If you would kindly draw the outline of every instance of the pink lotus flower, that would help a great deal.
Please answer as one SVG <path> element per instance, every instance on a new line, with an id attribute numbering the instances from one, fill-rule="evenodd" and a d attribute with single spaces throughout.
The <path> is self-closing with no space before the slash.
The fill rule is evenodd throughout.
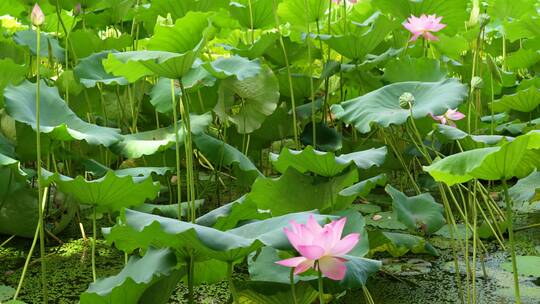
<path id="1" fill-rule="evenodd" d="M 45 20 L 45 17 L 43 12 L 38 4 L 36 3 L 33 8 L 31 12 L 30 17 L 32 24 L 36 26 L 39 26 L 43 24 Z"/>
<path id="2" fill-rule="evenodd" d="M 448 109 L 446 113 L 442 115 L 433 115 L 431 112 L 430 114 L 433 119 L 438 121 L 442 124 L 446 124 L 451 126 L 456 127 L 456 124 L 453 122 L 462 119 L 466 116 L 464 114 L 460 112 L 455 109 Z"/>
<path id="3" fill-rule="evenodd" d="M 298 224 L 293 220 L 290 224 L 292 229 L 284 228 L 284 232 L 292 245 L 302 256 L 287 259 L 276 262 L 277 264 L 288 267 L 294 267 L 294 274 L 300 274 L 311 268 L 319 270 L 327 277 L 333 280 L 341 280 L 345 277 L 346 267 L 344 262 L 348 261 L 342 257 L 354 248 L 358 242 L 360 235 L 357 233 L 351 233 L 341 239 L 341 235 L 347 219 L 343 218 L 337 221 L 333 221 L 323 227 L 320 226 L 313 216 L 310 216 L 306 224 Z"/>
<path id="4" fill-rule="evenodd" d="M 443 17 L 438 17 L 435 15 L 431 15 L 427 16 L 423 13 L 419 18 L 412 15 L 408 18 L 408 22 L 404 23 L 403 26 L 413 34 L 410 41 L 415 41 L 419 36 L 423 36 L 427 40 L 435 41 L 439 39 L 431 33 L 433 32 L 437 32 L 446 27 L 446 24 L 439 23 Z"/>

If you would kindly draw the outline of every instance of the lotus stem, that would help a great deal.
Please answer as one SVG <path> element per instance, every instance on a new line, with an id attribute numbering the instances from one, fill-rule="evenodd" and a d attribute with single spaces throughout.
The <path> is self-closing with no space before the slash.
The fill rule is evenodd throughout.
<path id="1" fill-rule="evenodd" d="M 248 0 L 249 17 L 250 23 L 250 27 L 251 33 L 250 31 L 251 37 L 251 42 L 250 40 L 251 45 L 253 45 L 255 41 L 254 33 L 254 22 L 253 13 L 252 0 Z"/>
<path id="2" fill-rule="evenodd" d="M 362 285 L 362 289 L 364 294 L 364 297 L 367 303 L 370 304 L 375 304 L 375 303 L 370 293 L 368 288 L 364 285 Z"/>
<path id="3" fill-rule="evenodd" d="M 507 211 L 508 232 L 510 245 L 509 245 L 511 257 L 514 284 L 515 304 L 521 304 L 520 292 L 519 285 L 519 276 L 517 267 L 517 263 L 515 251 L 514 233 L 513 226 L 513 219 L 512 200 L 509 195 L 507 182 L 505 178 L 503 178 L 502 181 L 503 188 Z"/>
<path id="4" fill-rule="evenodd" d="M 325 302 L 324 298 L 324 294 L 323 279 L 322 274 L 318 261 L 315 263 L 317 263 L 316 266 L 318 274 L 318 290 L 319 304 L 324 304 Z"/>
<path id="5" fill-rule="evenodd" d="M 92 273 L 94 283 L 97 279 L 96 268 L 95 254 L 96 248 L 97 235 L 96 220 L 96 207 L 94 207 L 92 218 L 92 226 L 93 232 L 92 247 L 91 249 L 92 251 L 91 255 Z"/>
<path id="6" fill-rule="evenodd" d="M 14 295 L 13 300 L 17 300 L 17 298 L 20 293 L 28 267 L 30 263 L 30 260 L 33 254 L 35 247 L 37 243 L 38 236 L 40 232 L 42 227 L 41 227 L 43 222 L 42 221 L 38 221 L 32 243 L 26 259 L 23 268 L 18 284 L 16 291 Z M 48 193 L 48 189 L 46 186 L 44 189 L 44 193 L 43 197 L 47 197 Z M 37 207 L 40 208 L 46 204 L 44 202 Z"/>
<path id="7" fill-rule="evenodd" d="M 291 268 L 290 275 L 290 280 L 291 292 L 293 300 L 293 304 L 298 304 L 297 296 L 296 293 L 296 289 L 294 279 L 294 268 Z"/>
<path id="8" fill-rule="evenodd" d="M 317 149 L 316 136 L 316 112 L 314 92 L 313 71 L 313 66 L 311 63 L 309 66 L 310 88 L 311 112 L 312 128 L 313 126 L 312 133 L 312 144 L 315 149 Z M 307 13 L 306 17 L 306 27 L 307 31 L 305 40 L 307 44 L 308 62 L 312 63 L 312 57 L 310 39 L 310 26 L 309 21 L 307 18 L 310 14 L 310 7 L 308 1 L 304 0 L 304 5 Z"/>
<path id="9" fill-rule="evenodd" d="M 175 134 L 175 145 L 176 167 L 176 177 L 177 193 L 178 215 L 178 219 L 181 220 L 182 212 L 181 206 L 182 198 L 181 186 L 180 167 L 180 143 L 178 123 L 177 104 L 175 95 L 175 91 L 174 80 L 172 79 L 170 80 L 171 92 L 172 103 L 173 117 L 173 126 Z"/>
<path id="10" fill-rule="evenodd" d="M 38 204 L 44 203 L 45 202 L 42 184 L 42 168 L 41 161 L 42 163 L 41 147 L 40 124 L 40 75 L 40 55 L 41 49 L 40 45 L 41 41 L 40 32 L 40 26 L 36 26 L 36 38 L 37 42 L 36 49 L 36 67 L 37 65 L 36 72 L 36 148 L 37 162 L 36 166 L 37 174 L 38 196 Z M 48 303 L 48 295 L 46 271 L 45 250 L 45 236 L 43 224 L 44 217 L 43 214 L 44 211 L 41 205 L 38 205 L 38 220 L 40 244 L 41 272 L 41 280 L 43 295 L 43 302 Z"/>
<path id="11" fill-rule="evenodd" d="M 228 268 L 227 266 L 228 272 L 228 283 L 229 289 L 233 299 L 233 303 L 238 304 L 239 304 L 239 300 L 238 296 L 232 277 L 234 271 L 233 262 L 228 262 Z"/>
<path id="12" fill-rule="evenodd" d="M 279 41 L 281 49 L 283 53 L 288 80 L 290 96 L 291 100 L 291 105 L 292 109 L 291 109 L 293 120 L 293 132 L 294 142 L 297 149 L 300 149 L 300 146 L 298 138 L 298 128 L 295 99 L 293 86 L 292 77 L 289 61 L 283 38 L 280 31 L 280 24 L 279 17 L 277 13 L 277 5 L 276 0 L 273 0 L 273 11 L 276 25 L 279 35 Z"/>
<path id="13" fill-rule="evenodd" d="M 184 145 L 185 149 L 186 163 L 187 168 L 186 179 L 186 183 L 188 195 L 188 201 L 190 208 L 190 219 L 193 224 L 196 218 L 195 193 L 195 188 L 194 181 L 195 183 L 194 169 L 193 152 L 192 139 L 190 117 L 190 103 L 188 100 L 187 92 L 185 90 L 182 82 L 180 78 L 179 82 L 182 95 L 180 101 L 180 107 L 184 129 L 186 135 L 186 139 Z"/>
<path id="14" fill-rule="evenodd" d="M 1 244 L 0 245 L 0 249 L 1 249 L 15 237 L 15 235 L 13 235 L 10 237 Z"/>

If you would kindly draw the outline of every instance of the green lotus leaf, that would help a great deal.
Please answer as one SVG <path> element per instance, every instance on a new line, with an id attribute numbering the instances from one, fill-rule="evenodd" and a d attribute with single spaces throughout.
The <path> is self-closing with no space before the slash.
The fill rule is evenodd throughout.
<path id="1" fill-rule="evenodd" d="M 185 54 L 181 54 L 163 51 L 131 51 L 119 53 L 110 53 L 107 59 L 103 60 L 103 65 L 106 71 L 116 76 L 120 76 L 124 77 L 130 82 L 134 82 L 143 77 L 152 75 L 174 79 L 179 79 L 190 70 L 198 54 L 190 51 Z"/>
<path id="2" fill-rule="evenodd" d="M 517 181 L 517 183 L 509 189 L 509 193 L 512 198 L 513 202 L 529 202 L 540 198 L 539 196 L 540 192 L 540 172 L 535 170 L 529 175 Z"/>
<path id="3" fill-rule="evenodd" d="M 261 73 L 261 65 L 259 59 L 251 60 L 236 55 L 229 58 L 221 57 L 211 62 L 207 62 L 202 65 L 215 77 L 219 79 L 225 79 L 229 77 L 234 76 L 240 81 L 244 80 L 248 78 L 254 77 Z"/>
<path id="4" fill-rule="evenodd" d="M 507 132 L 514 135 L 517 135 L 525 133 L 528 131 L 537 129 L 540 124 L 540 117 L 524 122 L 520 122 L 520 120 L 518 119 L 514 121 L 509 122 L 498 125 L 495 129 L 495 131 L 500 132 Z"/>
<path id="5" fill-rule="evenodd" d="M 103 63 L 104 67 L 107 72 L 117 76 L 123 76 L 131 82 L 135 81 L 143 76 L 152 75 L 174 79 L 180 79 L 191 69 L 200 51 L 205 44 L 210 26 L 208 19 L 208 14 L 200 12 L 189 12 L 183 17 L 177 20 L 174 26 L 157 26 L 152 37 L 148 43 L 149 51 L 132 51 L 120 53 L 112 53 Z"/>
<path id="6" fill-rule="evenodd" d="M 524 69 L 528 68 L 540 61 L 540 52 L 534 50 L 521 48 L 517 51 L 509 54 L 506 58 L 506 65 L 510 70 Z"/>
<path id="7" fill-rule="evenodd" d="M 277 14 L 283 19 L 281 21 L 284 23 L 288 22 L 293 25 L 302 27 L 306 27 L 307 23 L 312 23 L 318 20 L 324 20 L 325 13 L 328 8 L 328 1 L 322 0 L 285 0 L 279 3 Z"/>
<path id="8" fill-rule="evenodd" d="M 537 16 L 529 15 L 527 14 L 518 19 L 515 19 L 511 21 L 505 21 L 504 24 L 505 33 L 508 40 L 512 42 L 524 38 L 533 39 L 540 36 L 540 20 Z"/>
<path id="9" fill-rule="evenodd" d="M 252 200 L 245 200 L 245 196 L 243 196 L 235 201 L 222 206 L 211 211 L 196 219 L 196 223 L 200 225 L 211 227 L 219 230 L 224 231 L 237 227 L 242 221 L 257 220 L 262 220 L 270 217 L 270 213 L 260 211 Z"/>
<path id="10" fill-rule="evenodd" d="M 514 0 L 516 1 L 508 0 L 493 0 L 489 6 L 488 13 L 493 16 L 505 20 L 508 18 L 518 18 L 535 10 L 535 3 L 525 0 Z"/>
<path id="11" fill-rule="evenodd" d="M 203 47 L 208 34 L 210 24 L 208 19 L 209 15 L 208 13 L 198 12 L 189 12 L 184 16 L 176 20 L 174 26 L 162 26 L 158 25 L 154 30 L 154 34 L 148 43 L 149 50 L 170 52 L 174 53 L 187 55 L 190 53 L 196 53 Z M 193 63 L 193 60 L 189 65 L 190 68 Z"/>
<path id="12" fill-rule="evenodd" d="M 200 12 L 218 11 L 221 9 L 227 9 L 229 4 L 229 0 L 186 0 L 180 1 L 158 0 L 152 1 L 151 10 L 162 16 L 167 16 L 167 13 L 171 15 L 172 21 L 183 17 L 189 12 L 195 11 Z"/>
<path id="13" fill-rule="evenodd" d="M 108 57 L 108 54 L 117 53 L 114 51 L 104 51 L 99 53 L 95 53 L 85 58 L 81 59 L 73 71 L 83 85 L 87 88 L 95 87 L 99 83 L 106 85 L 114 85 L 112 84 L 124 85 L 128 84 L 128 80 L 123 77 L 118 77 L 106 72 L 103 66 L 102 61 Z"/>
<path id="14" fill-rule="evenodd" d="M 219 98 L 214 110 L 219 117 L 224 121 L 229 121 L 235 125 L 239 133 L 244 134 L 251 133 L 260 127 L 266 118 L 274 112 L 277 107 L 279 99 L 279 89 L 277 79 L 270 68 L 264 67 L 262 71 L 256 76 L 240 80 L 233 78 L 228 78 L 222 81 L 219 88 Z"/>
<path id="15" fill-rule="evenodd" d="M 42 80 L 40 87 L 41 110 L 40 113 L 40 132 L 49 134 L 51 138 L 64 141 L 79 140 L 85 140 L 88 144 L 97 145 L 110 146 L 120 140 L 119 130 L 110 128 L 103 127 L 88 123 L 77 117 L 75 113 L 71 110 L 60 96 L 57 87 L 50 87 Z M 37 85 L 28 81 L 24 81 L 20 86 L 8 86 L 5 90 L 4 94 L 7 112 L 11 117 L 20 122 L 30 126 L 36 131 L 36 117 L 35 113 L 36 101 L 36 89 Z"/>
<path id="16" fill-rule="evenodd" d="M 445 222 L 444 214 L 444 209 L 442 205 L 436 202 L 434 198 L 430 194 L 426 193 L 411 197 L 406 196 L 406 195 L 389 185 L 387 185 L 385 189 L 388 194 L 393 198 L 393 209 L 398 220 L 407 226 L 408 229 L 412 231 L 421 231 L 426 234 L 431 234 L 437 231 L 444 226 Z"/>
<path id="17" fill-rule="evenodd" d="M 347 270 L 344 279 L 340 283 L 343 287 L 350 288 L 360 288 L 366 285 L 369 276 L 379 271 L 382 265 L 381 261 L 355 256 L 348 255 L 343 256 L 347 261 L 345 263 Z"/>
<path id="18" fill-rule="evenodd" d="M 128 158 L 139 158 L 145 155 L 150 155 L 167 150 L 175 144 L 176 137 L 174 132 L 174 128 L 172 126 L 163 128 L 132 134 L 122 135 L 122 140 L 110 148 L 113 152 L 120 154 Z M 191 130 L 193 134 L 198 134 L 204 132 L 210 123 L 212 118 L 210 114 L 206 113 L 207 114 L 200 115 L 190 114 L 191 126 Z M 185 131 L 182 126 L 178 131 L 179 140 L 183 143 L 185 136 Z"/>
<path id="19" fill-rule="evenodd" d="M 160 77 L 156 84 L 152 88 L 150 94 L 150 103 L 154 106 L 156 111 L 160 113 L 168 113 L 172 112 L 173 106 L 171 87 L 171 79 L 162 77 Z M 176 101 L 181 95 L 181 90 L 175 81 L 174 89 Z"/>
<path id="20" fill-rule="evenodd" d="M 192 67 L 182 78 L 182 84 L 188 93 L 192 90 L 196 90 L 202 87 L 210 87 L 215 85 L 216 79 L 214 76 L 203 67 L 202 61 L 197 60 Z M 150 102 L 159 113 L 168 113 L 172 112 L 171 83 L 171 79 L 169 78 L 160 77 L 157 82 L 152 88 L 150 94 Z M 174 79 L 174 84 L 175 98 L 178 100 L 182 94 L 179 81 Z"/>
<path id="21" fill-rule="evenodd" d="M 295 212 L 317 209 L 323 211 L 330 209 L 339 210 L 345 208 L 352 203 L 355 197 L 344 197 L 337 195 L 340 191 L 356 182 L 358 178 L 357 170 L 350 170 L 338 176 L 331 178 L 304 175 L 290 166 L 281 177 L 275 179 L 260 177 L 254 182 L 252 189 L 247 198 L 254 201 L 257 205 L 259 209 L 268 210 L 275 216 Z"/>
<path id="22" fill-rule="evenodd" d="M 60 45 L 57 39 L 51 35 L 43 32 L 40 32 L 40 56 L 45 57 L 52 57 L 61 62 L 64 62 L 65 51 Z M 14 34 L 13 39 L 19 45 L 28 47 L 33 55 L 36 56 L 37 52 L 37 33 L 33 30 L 25 30 L 23 31 L 19 31 Z M 51 50 L 51 54 L 49 54 L 49 50 Z"/>
<path id="23" fill-rule="evenodd" d="M 368 133 L 371 129 L 371 125 L 375 124 L 382 127 L 387 127 L 392 124 L 399 125 L 405 123 L 407 119 L 411 114 L 411 109 L 400 107 L 399 100 L 404 93 L 410 93 L 415 98 L 412 107 L 412 116 L 414 119 L 426 117 L 430 113 L 437 115 L 443 114 L 450 108 L 454 109 L 458 107 L 467 95 L 467 87 L 455 79 L 448 79 L 440 82 L 406 82 L 391 84 L 354 99 L 345 102 L 340 104 L 333 105 L 331 109 L 338 119 L 342 119 L 345 123 L 352 124 L 358 130 L 363 133 Z"/>
<path id="24" fill-rule="evenodd" d="M 321 38 L 331 48 L 340 54 L 355 61 L 362 61 L 366 55 L 375 50 L 378 45 L 383 42 L 388 33 L 389 33 L 398 26 L 385 16 L 383 14 L 374 16 L 376 17 L 367 31 L 358 33 L 356 32 L 350 34 L 339 36 L 332 36 L 328 38 Z"/>
<path id="25" fill-rule="evenodd" d="M 387 179 L 386 174 L 381 174 L 359 182 L 352 185 L 340 191 L 339 195 L 347 197 L 351 196 L 360 197 L 366 197 L 371 191 L 373 189 L 377 186 L 382 186 L 386 185 Z"/>
<path id="26" fill-rule="evenodd" d="M 71 31 L 68 38 L 70 55 L 73 58 L 84 58 L 103 51 L 112 50 L 121 50 L 133 46 L 133 39 L 130 34 L 125 33 L 116 38 L 115 36 L 102 39 L 96 31 L 87 28 L 85 29 L 78 29 Z"/>
<path id="27" fill-rule="evenodd" d="M 498 135 L 472 135 L 465 132 L 457 128 L 450 126 L 441 124 L 437 124 L 435 128 L 436 133 L 438 138 L 445 142 L 452 142 L 456 140 L 460 140 L 464 141 L 463 146 L 467 148 L 471 146 L 477 148 L 491 145 L 495 145 L 504 140 L 509 141 L 513 140 L 513 137 Z M 473 142 L 472 144 L 467 141 Z"/>
<path id="28" fill-rule="evenodd" d="M 333 153 L 317 151 L 313 147 L 309 146 L 300 151 L 284 148 L 279 155 L 270 152 L 270 158 L 275 169 L 281 173 L 284 173 L 291 167 L 302 173 L 311 172 L 322 176 L 329 177 L 338 175 L 353 164 L 360 169 L 368 169 L 374 166 L 381 166 L 384 162 L 386 157 L 387 151 L 386 147 L 374 148 L 368 150 L 355 152 L 338 156 Z"/>
<path id="29" fill-rule="evenodd" d="M 112 171 L 108 171 L 104 177 L 94 180 L 89 181 L 80 176 L 72 178 L 55 173 L 46 173 L 42 176 L 48 181 L 53 180 L 59 189 L 63 192 L 71 195 L 81 203 L 94 206 L 98 212 L 107 212 L 120 211 L 121 209 L 140 205 L 144 203 L 147 199 L 153 199 L 158 195 L 160 188 L 159 182 L 154 183 L 151 178 L 141 178 L 129 176 L 118 176 Z"/>
<path id="30" fill-rule="evenodd" d="M 275 44 L 279 37 L 279 33 L 271 32 L 264 33 L 257 39 L 251 44 L 246 45 L 241 42 L 234 47 L 228 46 L 225 48 L 231 50 L 232 53 L 251 59 L 259 58 L 263 56 L 267 49 Z"/>
<path id="31" fill-rule="evenodd" d="M 159 205 L 159 204 L 144 203 L 138 206 L 132 208 L 133 210 L 150 214 L 154 214 L 166 217 L 175 219 L 179 218 L 178 211 L 178 204 Z M 180 208 L 181 207 L 180 216 L 185 217 L 190 209 L 190 202 L 182 202 Z M 196 209 L 199 209 L 204 203 L 204 199 L 194 201 Z"/>
<path id="32" fill-rule="evenodd" d="M 253 29 L 258 29 L 267 27 L 275 24 L 273 8 L 273 2 L 265 0 L 238 0 L 234 1 L 231 1 L 229 5 L 229 10 L 232 17 L 239 21 L 244 28 Z"/>
<path id="33" fill-rule="evenodd" d="M 149 248 L 145 255 L 141 258 L 132 256 L 121 272 L 114 276 L 99 280 L 91 284 L 85 292 L 81 294 L 80 301 L 81 304 L 129 303 L 168 303 L 168 298 L 163 301 L 158 301 L 155 296 L 152 302 L 141 302 L 140 300 L 145 292 L 152 286 L 169 277 L 175 277 L 178 281 L 180 271 L 175 269 L 177 265 L 175 254 L 168 248 L 160 249 Z"/>
<path id="34" fill-rule="evenodd" d="M 3 92 L 5 87 L 9 85 L 16 85 L 20 83 L 24 79 L 27 72 L 27 67 L 23 65 L 16 64 L 11 58 L 6 58 L 4 59 L 0 59 L 0 70 L 3 72 L 0 76 L 0 91 Z M 3 94 L 0 97 L 0 108 L 4 106 L 4 99 Z"/>
<path id="35" fill-rule="evenodd" d="M 104 236 L 110 243 L 114 243 L 117 248 L 129 253 L 138 248 L 161 247 L 171 247 L 179 257 L 185 258 L 189 257 L 189 251 L 195 252 L 194 256 L 198 260 L 204 260 L 210 258 L 232 262 L 247 256 L 250 252 L 255 251 L 263 245 L 259 240 L 246 238 L 212 228 L 178 220 L 134 211 L 127 209 L 125 213 L 125 218 L 120 220 L 113 228 L 103 228 Z"/>
<path id="36" fill-rule="evenodd" d="M 439 255 L 436 249 L 431 244 L 421 237 L 403 233 L 385 232 L 379 230 L 369 231 L 371 253 L 382 252 L 387 252 L 394 257 L 402 256 L 409 252 L 409 251 L 416 254 L 423 253 L 427 253 L 435 256 Z"/>
<path id="37" fill-rule="evenodd" d="M 524 90 L 521 90 L 514 94 L 510 95 L 504 95 L 501 99 L 494 101 L 491 105 L 492 109 L 496 112 L 503 112 L 511 110 L 514 110 L 527 113 L 532 111 L 537 108 L 540 103 L 540 90 L 535 87 L 536 86 L 532 86 Z"/>
<path id="38" fill-rule="evenodd" d="M 405 57 L 403 58 L 390 60 L 386 65 L 383 78 L 384 80 L 392 83 L 408 81 L 431 82 L 435 82 L 442 81 L 446 78 L 447 72 L 445 68 L 441 67 L 439 60 L 427 58 L 419 58 Z"/>
<path id="39" fill-rule="evenodd" d="M 540 131 L 532 131 L 524 135 L 517 137 L 513 141 L 504 143 L 501 146 L 476 149 L 458 153 L 437 161 L 431 165 L 423 168 L 437 181 L 444 182 L 449 185 L 466 182 L 474 178 L 488 180 L 492 180 L 509 179 L 515 177 L 521 178 L 526 176 L 540 166 Z"/>

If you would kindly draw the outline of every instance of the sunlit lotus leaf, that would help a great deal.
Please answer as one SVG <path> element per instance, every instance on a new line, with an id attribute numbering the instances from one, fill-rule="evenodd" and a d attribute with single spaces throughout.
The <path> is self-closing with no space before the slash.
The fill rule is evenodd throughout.
<path id="1" fill-rule="evenodd" d="M 467 87 L 455 79 L 448 79 L 440 82 L 404 82 L 391 84 L 354 99 L 338 104 L 333 105 L 331 109 L 335 116 L 346 123 L 351 124 L 358 130 L 363 133 L 367 133 L 372 129 L 372 125 L 377 125 L 383 127 L 387 127 L 391 125 L 402 125 L 411 115 L 411 110 L 407 107 L 400 107 L 400 98 L 406 93 L 411 94 L 414 99 L 412 107 L 412 117 L 416 119 L 425 117 L 431 113 L 438 115 L 445 113 L 450 108 L 454 109 L 458 107 L 467 95 Z"/>
<path id="2" fill-rule="evenodd" d="M 292 212 L 298 212 L 316 209 L 326 211 L 331 209 L 336 210 L 340 210 L 349 206 L 355 198 L 339 196 L 339 192 L 345 188 L 350 186 L 357 181 L 358 175 L 357 170 L 350 170 L 338 176 L 330 178 L 318 176 L 309 176 L 301 173 L 290 166 L 281 177 L 275 178 L 270 178 L 260 177 L 253 184 L 252 189 L 247 198 L 254 201 L 260 209 L 266 210 L 270 210 L 273 216 L 286 214 Z"/>
<path id="3" fill-rule="evenodd" d="M 531 86 L 525 90 L 521 90 L 514 94 L 510 95 L 505 95 L 500 99 L 493 102 L 491 106 L 495 112 L 502 112 L 512 110 L 514 110 L 527 113 L 532 111 L 537 108 L 540 103 L 540 90 L 533 86 Z"/>
<path id="4" fill-rule="evenodd" d="M 123 76 L 131 82 L 135 81 L 141 77 L 149 75 L 154 75 L 174 79 L 179 79 L 190 70 L 205 42 L 209 27 L 208 14 L 199 12 L 190 12 L 183 17 L 177 20 L 174 26 L 157 26 L 152 37 L 148 43 L 149 51 L 133 51 L 109 54 L 109 56 L 103 63 L 106 71 L 117 76 Z"/>
<path id="5" fill-rule="evenodd" d="M 98 212 L 109 212 L 118 211 L 125 208 L 141 205 L 148 199 L 153 199 L 158 195 L 160 188 L 159 182 L 155 182 L 150 178 L 133 177 L 128 175 L 124 176 L 118 176 L 112 171 L 108 171 L 104 177 L 94 180 L 87 180 L 81 176 L 73 178 L 61 175 L 57 173 L 44 172 L 44 177 L 47 182 L 54 181 L 60 191 L 71 195 L 81 203 L 94 206 Z"/>
<path id="6" fill-rule="evenodd" d="M 540 131 L 532 131 L 524 135 L 517 137 L 513 141 L 504 143 L 500 146 L 476 149 L 458 153 L 437 161 L 431 165 L 423 168 L 436 180 L 451 185 L 468 181 L 472 179 L 496 180 L 505 179 L 509 179 L 515 177 L 521 178 L 526 176 L 540 166 Z"/>
<path id="7" fill-rule="evenodd" d="M 233 18 L 237 19 L 244 28 L 258 29 L 266 27 L 270 25 L 275 25 L 273 6 L 274 5 L 272 1 L 262 0 L 237 0 L 235 1 L 231 1 L 229 5 L 229 10 Z"/>

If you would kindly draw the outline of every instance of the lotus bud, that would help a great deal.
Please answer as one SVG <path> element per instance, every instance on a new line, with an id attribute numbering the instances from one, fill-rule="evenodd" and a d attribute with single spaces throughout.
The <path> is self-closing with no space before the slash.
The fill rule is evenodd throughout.
<path id="1" fill-rule="evenodd" d="M 45 21 L 45 17 L 43 12 L 37 3 L 36 3 L 33 8 L 30 16 L 32 24 L 36 26 L 41 26 L 44 22 Z"/>
<path id="2" fill-rule="evenodd" d="M 474 76 L 471 80 L 471 87 L 472 89 L 477 90 L 482 89 L 484 87 L 484 83 L 482 78 L 477 76 Z"/>
<path id="3" fill-rule="evenodd" d="M 399 104 L 401 108 L 403 108 L 410 109 L 414 103 L 415 99 L 412 93 L 406 92 L 399 97 Z"/>
<path id="4" fill-rule="evenodd" d="M 81 7 L 81 3 L 76 3 L 78 4 L 74 7 L 73 11 L 73 15 L 76 16 L 80 15 L 82 9 Z"/>

